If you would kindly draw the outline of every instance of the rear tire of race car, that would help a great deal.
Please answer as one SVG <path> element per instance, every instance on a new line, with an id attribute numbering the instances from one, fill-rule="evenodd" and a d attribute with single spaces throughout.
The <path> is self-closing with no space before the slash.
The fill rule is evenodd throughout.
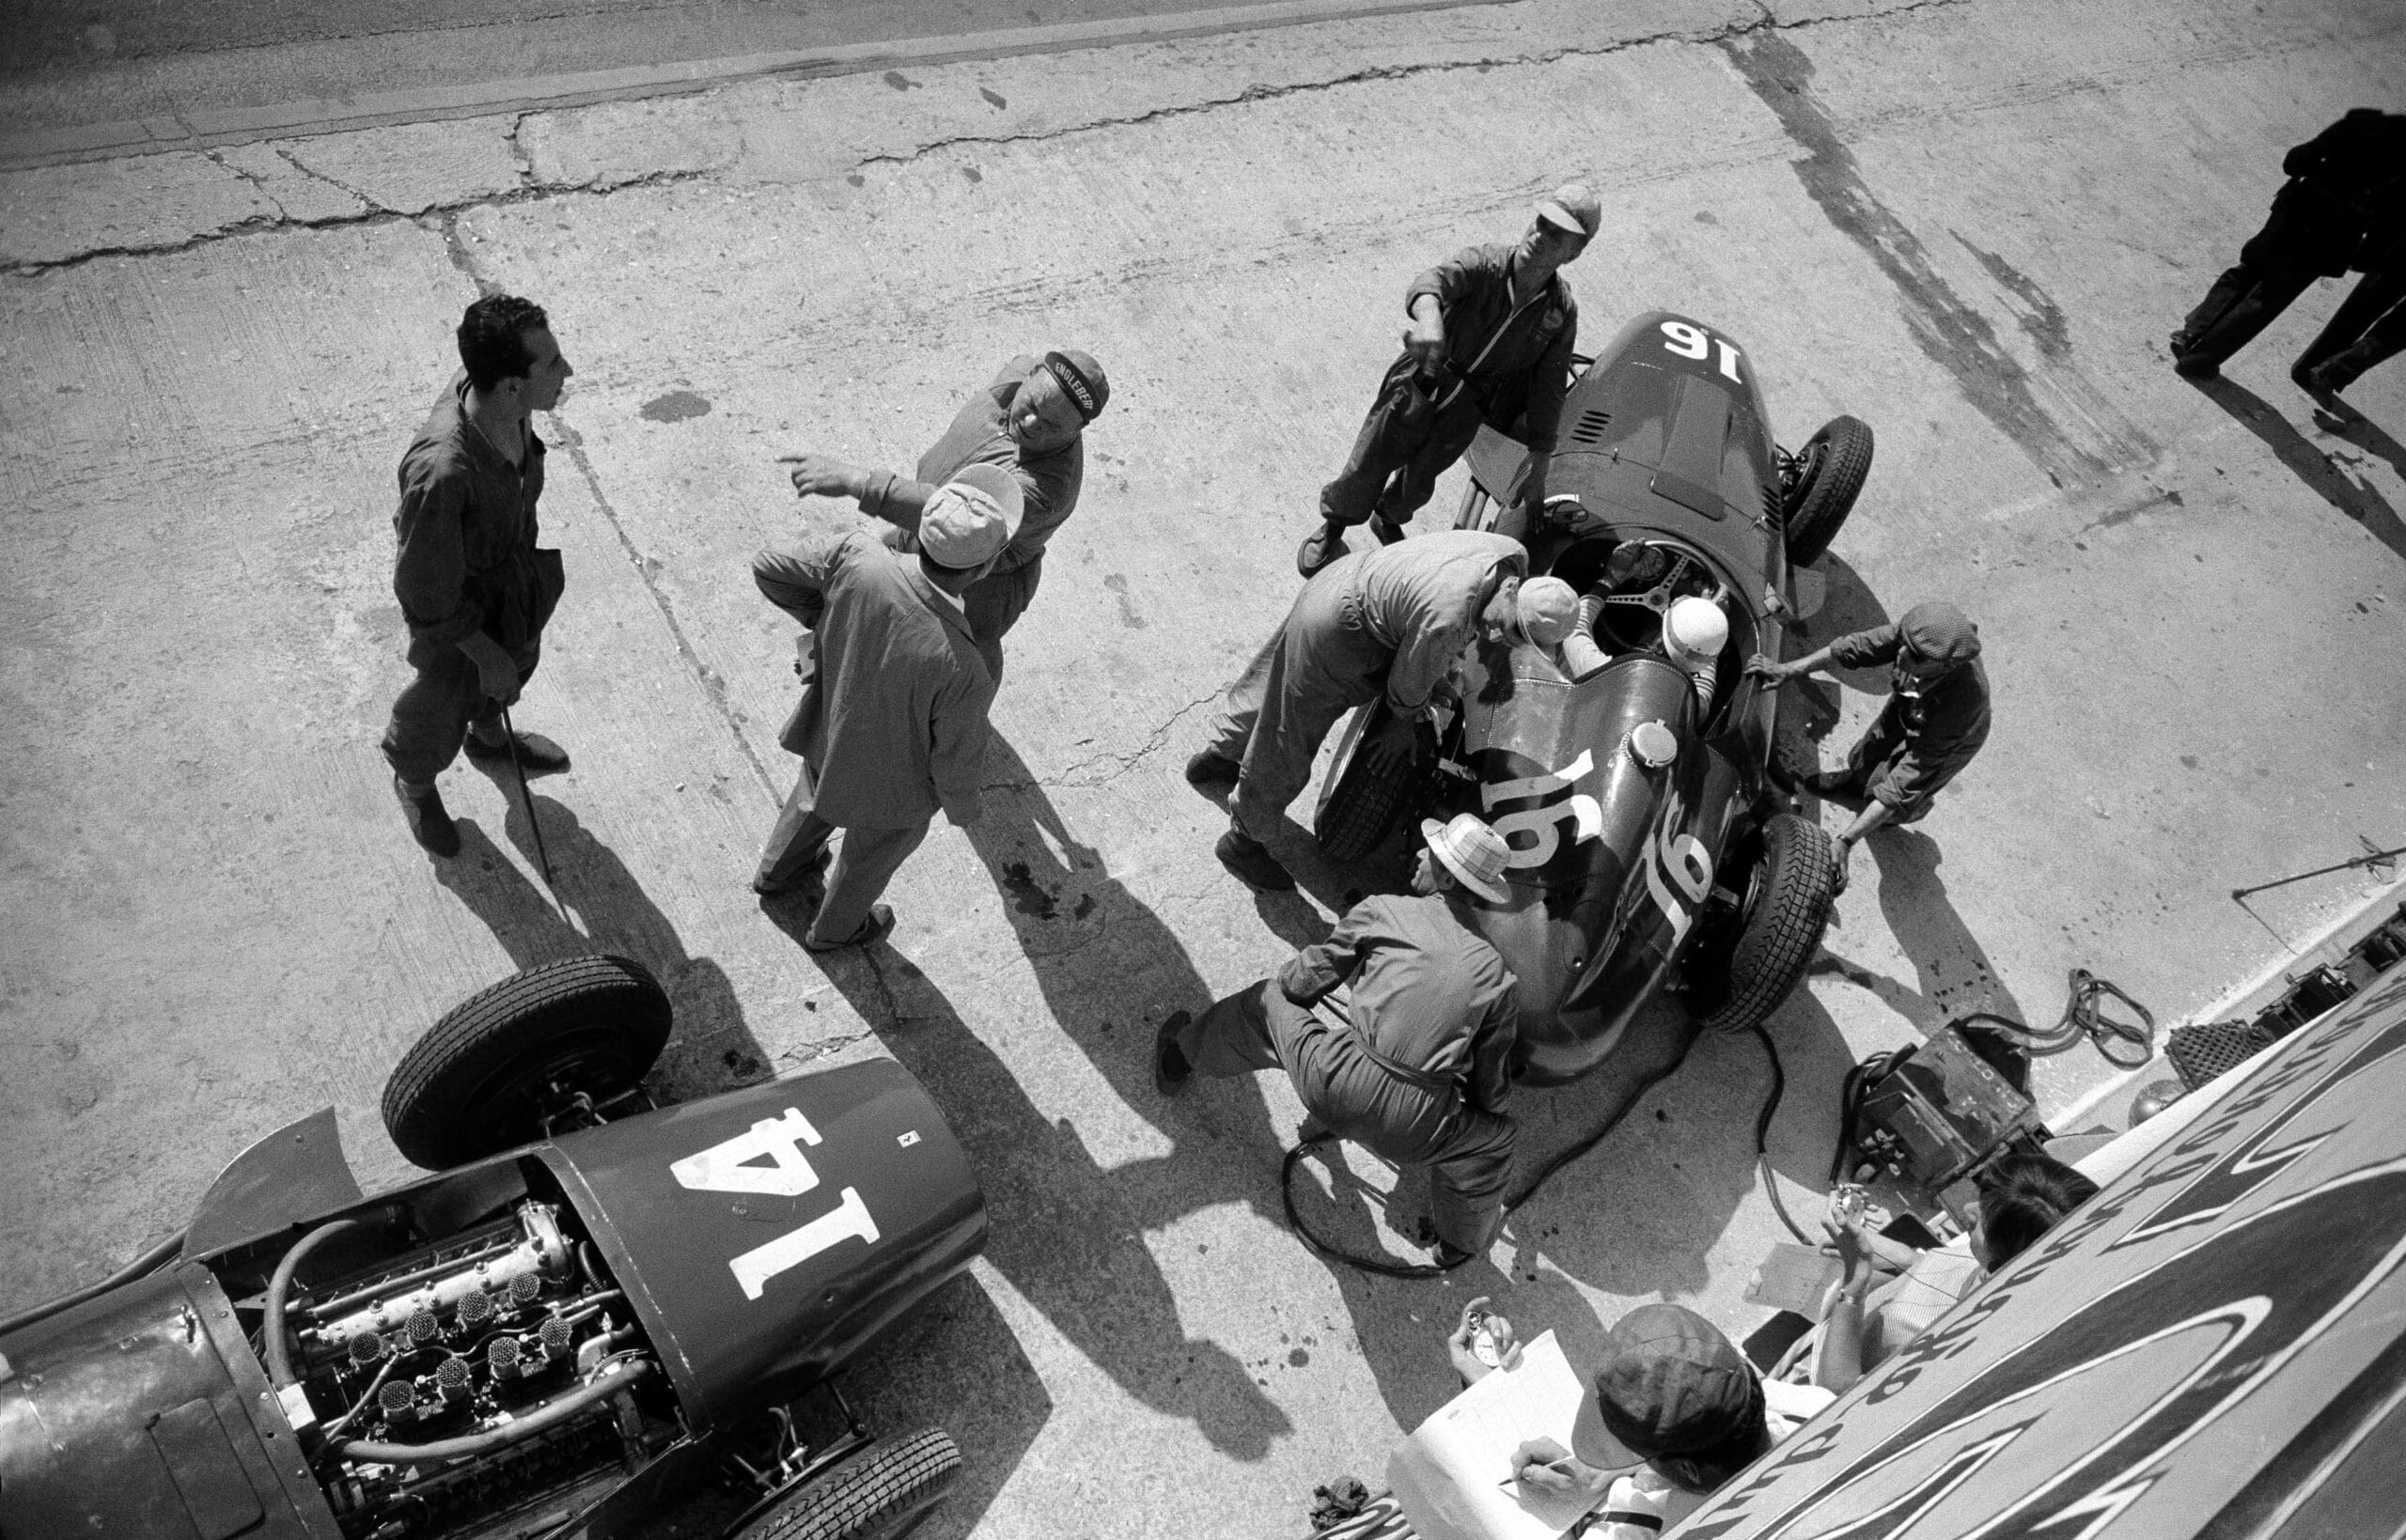
<path id="1" fill-rule="evenodd" d="M 669 1035 L 672 1010 L 665 990 L 641 964 L 623 957 L 598 955 L 569 958 L 520 972 L 481 991 L 449 1011 L 404 1055 L 387 1081 L 381 1111 L 390 1137 L 403 1155 L 419 1166 L 440 1171 L 537 1140 L 544 1133 L 533 1092 L 551 1085 L 601 1101 L 633 1088 L 655 1063 Z"/>
<path id="2" fill-rule="evenodd" d="M 961 1472 L 962 1460 L 952 1439 L 940 1429 L 927 1429 L 898 1439 L 882 1439 L 784 1501 L 741 1532 L 736 1540 L 887 1540 L 904 1533 L 942 1501 Z"/>
<path id="3" fill-rule="evenodd" d="M 1735 1034 L 1749 1031 L 1770 1016 L 1796 986 L 1820 945 L 1828 919 L 1836 876 L 1835 847 L 1830 835 L 1816 823 L 1792 814 L 1776 814 L 1762 829 L 1760 853 L 1749 875 L 1746 900 L 1734 944 L 1728 954 L 1726 992 L 1700 1019 L 1706 1031 Z"/>
<path id="4" fill-rule="evenodd" d="M 1351 712 L 1342 732 L 1324 784 L 1325 787 L 1315 816 L 1314 834 L 1325 857 L 1339 863 L 1361 860 L 1377 848 L 1393 830 L 1403 808 L 1407 787 L 1401 781 L 1378 775 L 1359 758 L 1359 748 L 1389 717 L 1384 703 L 1375 703 Z"/>
<path id="5" fill-rule="evenodd" d="M 1839 416 L 1825 424 L 1807 443 L 1797 458 L 1804 463 L 1802 474 L 1784 500 L 1785 541 L 1789 560 L 1792 566 L 1809 566 L 1827 551 L 1866 484 L 1874 456 L 1874 436 L 1868 425 L 1851 416 Z"/>

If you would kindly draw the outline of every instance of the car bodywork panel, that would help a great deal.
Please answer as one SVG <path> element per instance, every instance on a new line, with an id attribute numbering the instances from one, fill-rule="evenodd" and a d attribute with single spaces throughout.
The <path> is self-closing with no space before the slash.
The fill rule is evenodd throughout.
<path id="1" fill-rule="evenodd" d="M 984 1199 L 964 1153 L 932 1100 L 899 1064 L 876 1059 L 794 1080 L 773 1081 L 620 1123 L 577 1131 L 534 1151 L 568 1192 L 657 1350 L 693 1426 L 706 1430 L 763 1397 L 793 1392 L 827 1372 L 882 1328 L 965 1268 L 984 1243 Z"/>
<path id="2" fill-rule="evenodd" d="M 1476 908 L 1480 927 L 1520 978 L 1520 1078 L 1540 1085 L 1566 1082 L 1602 1062 L 1644 1003 L 1680 973 L 1738 827 L 1756 815 L 1775 723 L 1778 692 L 1742 672 L 1750 653 L 1780 654 L 1796 608 L 1782 532 L 1779 470 L 1766 413 L 1743 350 L 1710 326 L 1665 311 L 1631 320 L 1570 387 L 1548 475 L 1549 499 L 1576 498 L 1576 514 L 1530 532 L 1531 572 L 1559 574 L 1584 588 L 1600 578 L 1607 551 L 1633 542 L 1656 546 L 1675 564 L 1657 599 L 1666 605 L 1673 583 L 1719 598 L 1729 625 L 1711 710 L 1700 714 L 1686 676 L 1641 646 L 1634 630 L 1655 625 L 1662 607 L 1606 609 L 1605 621 L 1632 628 L 1608 666 L 1574 683 L 1534 647 L 1481 646 L 1461 669 L 1462 713 L 1443 738 L 1439 801 L 1444 813 L 1473 811 L 1494 824 L 1512 848 L 1509 904 Z M 1525 450 L 1484 428 L 1471 454 L 1474 480 L 1492 499 L 1509 495 L 1524 474 Z M 1676 734 L 1679 753 L 1667 767 L 1648 769 L 1627 747 L 1633 728 L 1654 720 Z"/>
<path id="3" fill-rule="evenodd" d="M 340 1533 L 224 1292 L 207 1268 L 184 1262 L 11 1333 L 6 1340 L 7 1378 L 0 1382 L 0 1532 L 13 1537 L 77 1534 L 156 1537 L 160 1540 L 339 1540 Z"/>
<path id="4" fill-rule="evenodd" d="M 224 1169 L 202 1198 L 184 1237 L 183 1254 L 195 1258 L 223 1252 L 286 1229 L 313 1215 L 323 1214 L 360 1201 L 364 1197 L 343 1151 L 333 1108 L 324 1108 L 256 1143 Z"/>

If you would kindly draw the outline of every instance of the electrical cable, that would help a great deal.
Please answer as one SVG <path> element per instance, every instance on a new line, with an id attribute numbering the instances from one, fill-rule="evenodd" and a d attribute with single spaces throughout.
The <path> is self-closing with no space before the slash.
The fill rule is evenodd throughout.
<path id="1" fill-rule="evenodd" d="M 1767 1143 L 1768 1130 L 1784 1095 L 1785 1083 L 1784 1065 L 1768 1032 L 1758 1020 L 1751 1029 L 1766 1050 L 1773 1078 L 1771 1087 L 1758 1114 L 1754 1134 L 1759 1181 L 1774 1210 L 1792 1236 L 1808 1248 L 1818 1249 L 1822 1243 L 1820 1238 L 1807 1235 L 1789 1213 L 1779 1193 L 1777 1182 L 1769 1159 Z"/>
<path id="2" fill-rule="evenodd" d="M 286 1330 L 286 1299 L 300 1261 L 331 1237 L 360 1226 L 363 1221 L 353 1218 L 335 1220 L 309 1232 L 287 1252 L 273 1273 L 264 1296 L 262 1342 L 271 1385 L 279 1391 L 299 1381 L 291 1367 Z"/>
<path id="3" fill-rule="evenodd" d="M 184 1232 L 179 1232 L 144 1251 L 126 1266 L 100 1281 L 0 1320 L 0 1336 L 8 1335 L 158 1270 L 177 1256 L 184 1242 Z"/>

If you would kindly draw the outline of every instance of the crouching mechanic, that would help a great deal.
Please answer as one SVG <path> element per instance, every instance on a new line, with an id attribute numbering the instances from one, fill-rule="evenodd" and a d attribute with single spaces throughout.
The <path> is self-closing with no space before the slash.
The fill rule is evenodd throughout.
<path id="1" fill-rule="evenodd" d="M 1342 558 L 1305 584 L 1284 622 L 1228 691 L 1226 709 L 1213 723 L 1211 741 L 1186 765 L 1188 781 L 1209 794 L 1230 786 L 1231 827 L 1214 851 L 1226 868 L 1255 888 L 1284 892 L 1295 882 L 1263 844 L 1309 779 L 1314 755 L 1344 712 L 1384 697 L 1392 713 L 1383 733 L 1361 749 L 1377 773 L 1401 773 L 1416 722 L 1463 650 L 1477 640 L 1557 646 L 1570 626 L 1570 605 L 1531 613 L 1522 602 L 1526 551 L 1509 537 L 1476 531 L 1444 531 Z"/>
<path id="2" fill-rule="evenodd" d="M 1928 814 L 1932 797 L 1961 772 L 1985 742 L 1991 724 L 1990 695 L 1976 627 L 1951 603 L 1931 600 L 1913 607 L 1897 622 L 1845 635 L 1799 660 L 1778 663 L 1758 653 L 1746 664 L 1746 673 L 1778 683 L 1825 666 L 1848 669 L 1891 664 L 1893 692 L 1877 720 L 1849 752 L 1844 767 L 1802 777 L 1799 787 L 1825 799 L 1862 803 L 1860 814 L 1836 837 L 1838 881 L 1843 888 L 1849 856 L 1854 845 L 1885 823 L 1911 824 Z"/>
<path id="3" fill-rule="evenodd" d="M 793 553 L 765 552 L 753 563 L 756 581 L 766 598 L 811 630 L 802 696 L 780 741 L 804 762 L 759 863 L 752 886 L 763 895 L 799 888 L 819 906 L 803 944 L 815 952 L 874 941 L 893 928 L 893 910 L 876 901 L 904 860 L 924 841 L 936 810 L 964 828 L 980 817 L 988 710 L 996 688 L 972 634 L 962 598 L 1006 550 L 1023 512 L 1018 483 L 999 466 L 971 465 L 928 497 L 918 521 L 918 551 L 900 555 L 862 529 Z M 827 848 L 838 829 L 844 833 L 828 868 Z"/>
<path id="4" fill-rule="evenodd" d="M 1076 508 L 1083 483 L 1083 428 L 1100 415 L 1109 397 L 1109 384 L 1099 364 L 1084 350 L 1069 350 L 1016 357 L 963 405 L 945 432 L 917 461 L 914 478 L 813 453 L 781 457 L 798 494 L 852 497 L 865 512 L 897 526 L 884 536 L 886 545 L 906 553 L 914 552 L 921 512 L 938 487 L 970 465 L 992 465 L 1006 471 L 1020 487 L 1024 513 L 1006 551 L 963 595 L 969 625 L 989 672 L 998 686 L 1003 674 L 1002 637 L 1023 614 L 1038 588 L 1046 543 Z"/>
<path id="5" fill-rule="evenodd" d="M 1432 1168 L 1432 1223 L 1441 1265 L 1455 1266 L 1486 1250 L 1500 1226 L 1516 1128 L 1504 1111 L 1518 1025 L 1514 974 L 1471 924 L 1472 902 L 1506 903 L 1507 842 L 1475 816 L 1464 814 L 1445 826 L 1429 819 L 1410 896 L 1375 895 L 1350 909 L 1325 941 L 1298 952 L 1276 976 L 1221 1000 L 1197 1018 L 1177 1011 L 1157 1029 L 1155 1085 L 1165 1096 L 1177 1095 L 1195 1073 L 1220 1079 L 1283 1066 L 1307 1110 L 1336 1135 L 1355 1141 L 1386 1160 Z"/>

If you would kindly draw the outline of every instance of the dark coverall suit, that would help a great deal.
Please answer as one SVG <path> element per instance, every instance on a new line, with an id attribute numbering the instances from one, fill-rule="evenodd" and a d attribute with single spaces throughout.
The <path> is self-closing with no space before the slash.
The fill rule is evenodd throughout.
<path id="1" fill-rule="evenodd" d="M 2292 368 L 2299 376 L 2320 366 L 2321 382 L 2336 390 L 2344 389 L 2372 366 L 2406 350 L 2406 173 L 2377 194 L 2376 210 L 2358 262 L 2365 274 Z"/>
<path id="2" fill-rule="evenodd" d="M 2284 157 L 2283 170 L 2291 179 L 2275 195 L 2265 226 L 2242 247 L 2239 264 L 2224 272 L 2172 338 L 2176 361 L 2194 374 L 2211 373 L 2256 336 L 2320 276 L 2342 276 L 2354 259 L 2367 225 L 2363 202 L 2375 187 L 2394 175 L 2400 157 L 2406 155 L 2406 117 L 2358 108 Z M 2324 356 L 2310 349 L 2295 372 Z"/>
<path id="3" fill-rule="evenodd" d="M 1879 718 L 1849 752 L 1843 784 L 1831 789 L 1876 800 L 1892 808 L 1891 823 L 1909 824 L 1927 815 L 1933 796 L 1961 771 L 1984 743 L 1991 726 L 1989 685 L 1980 661 L 1973 658 L 1941 676 L 1918 684 L 1901 668 L 1893 673 L 1893 692 Z M 1900 649 L 1900 628 L 1892 623 L 1838 638 L 1829 646 L 1831 665 L 1851 670 L 1897 662 Z"/>
<path id="4" fill-rule="evenodd" d="M 396 699 L 380 746 L 398 776 L 408 785 L 429 786 L 456 757 L 472 722 L 485 739 L 499 739 L 501 706 L 484 692 L 478 670 L 458 644 L 480 630 L 511 657 L 523 684 L 539 661 L 541 630 L 565 589 L 559 552 L 538 548 L 537 505 L 544 485 L 544 445 L 529 426 L 523 460 L 515 467 L 464 418 L 465 371 L 442 393 L 398 467 L 399 500 L 394 520 L 398 547 L 393 585 L 409 630 L 407 658 L 415 675 Z"/>
<path id="5" fill-rule="evenodd" d="M 1484 1252 L 1499 1227 L 1517 1126 L 1502 1112 L 1510 1089 L 1509 1060 L 1517 1036 L 1516 981 L 1497 952 L 1457 913 L 1458 895 L 1374 895 L 1348 910 L 1326 941 L 1299 951 L 1276 975 L 1216 1003 L 1177 1034 L 1178 1049 L 1196 1073 L 1220 1079 L 1283 1066 L 1306 1108 L 1332 1130 L 1391 1161 L 1432 1167 L 1432 1223 L 1440 1239 L 1465 1252 Z M 1350 1003 L 1333 997 L 1350 980 Z"/>
<path id="6" fill-rule="evenodd" d="M 1287 806 L 1308 782 L 1315 754 L 1344 712 L 1385 695 L 1394 712 L 1407 719 L 1420 712 L 1458 655 L 1474 640 L 1481 610 L 1502 576 L 1525 574 L 1526 550 L 1509 537 L 1476 531 L 1440 531 L 1338 559 L 1306 583 L 1285 621 L 1229 690 L 1226 711 L 1215 720 L 1208 752 L 1242 767 L 1230 807 L 1237 828 L 1258 840 L 1272 836 Z"/>
<path id="7" fill-rule="evenodd" d="M 1434 387 L 1418 377 L 1418 360 L 1408 350 L 1390 366 L 1344 468 L 1320 492 L 1320 514 L 1329 524 L 1358 525 L 1374 512 L 1392 525 L 1408 521 L 1431 494 L 1437 478 L 1467 450 L 1482 422 L 1507 434 L 1516 430 L 1529 450 L 1551 455 L 1555 443 L 1576 333 L 1576 305 L 1559 272 L 1537 294 L 1513 296 L 1508 273 L 1514 244 L 1474 246 L 1417 276 L 1406 296 L 1406 311 L 1424 293 L 1438 297 L 1445 335 L 1444 366 Z"/>
<path id="8" fill-rule="evenodd" d="M 1042 454 L 1023 455 L 1008 429 L 1008 414 L 1022 382 L 1039 360 L 1023 354 L 1009 361 L 999 374 L 964 404 L 945 434 L 918 459 L 914 475 L 921 500 L 970 464 L 994 464 L 1008 473 L 1023 490 L 1023 514 L 1019 529 L 991 569 L 969 586 L 962 596 L 970 627 L 991 677 L 999 685 L 1003 673 L 1002 637 L 1023 614 L 1038 588 L 1046 543 L 1076 508 L 1083 483 L 1083 437 Z M 891 497 L 902 479 L 889 474 L 874 478 L 860 503 L 863 511 L 900 527 L 884 537 L 890 549 L 915 553 L 918 511 Z"/>

